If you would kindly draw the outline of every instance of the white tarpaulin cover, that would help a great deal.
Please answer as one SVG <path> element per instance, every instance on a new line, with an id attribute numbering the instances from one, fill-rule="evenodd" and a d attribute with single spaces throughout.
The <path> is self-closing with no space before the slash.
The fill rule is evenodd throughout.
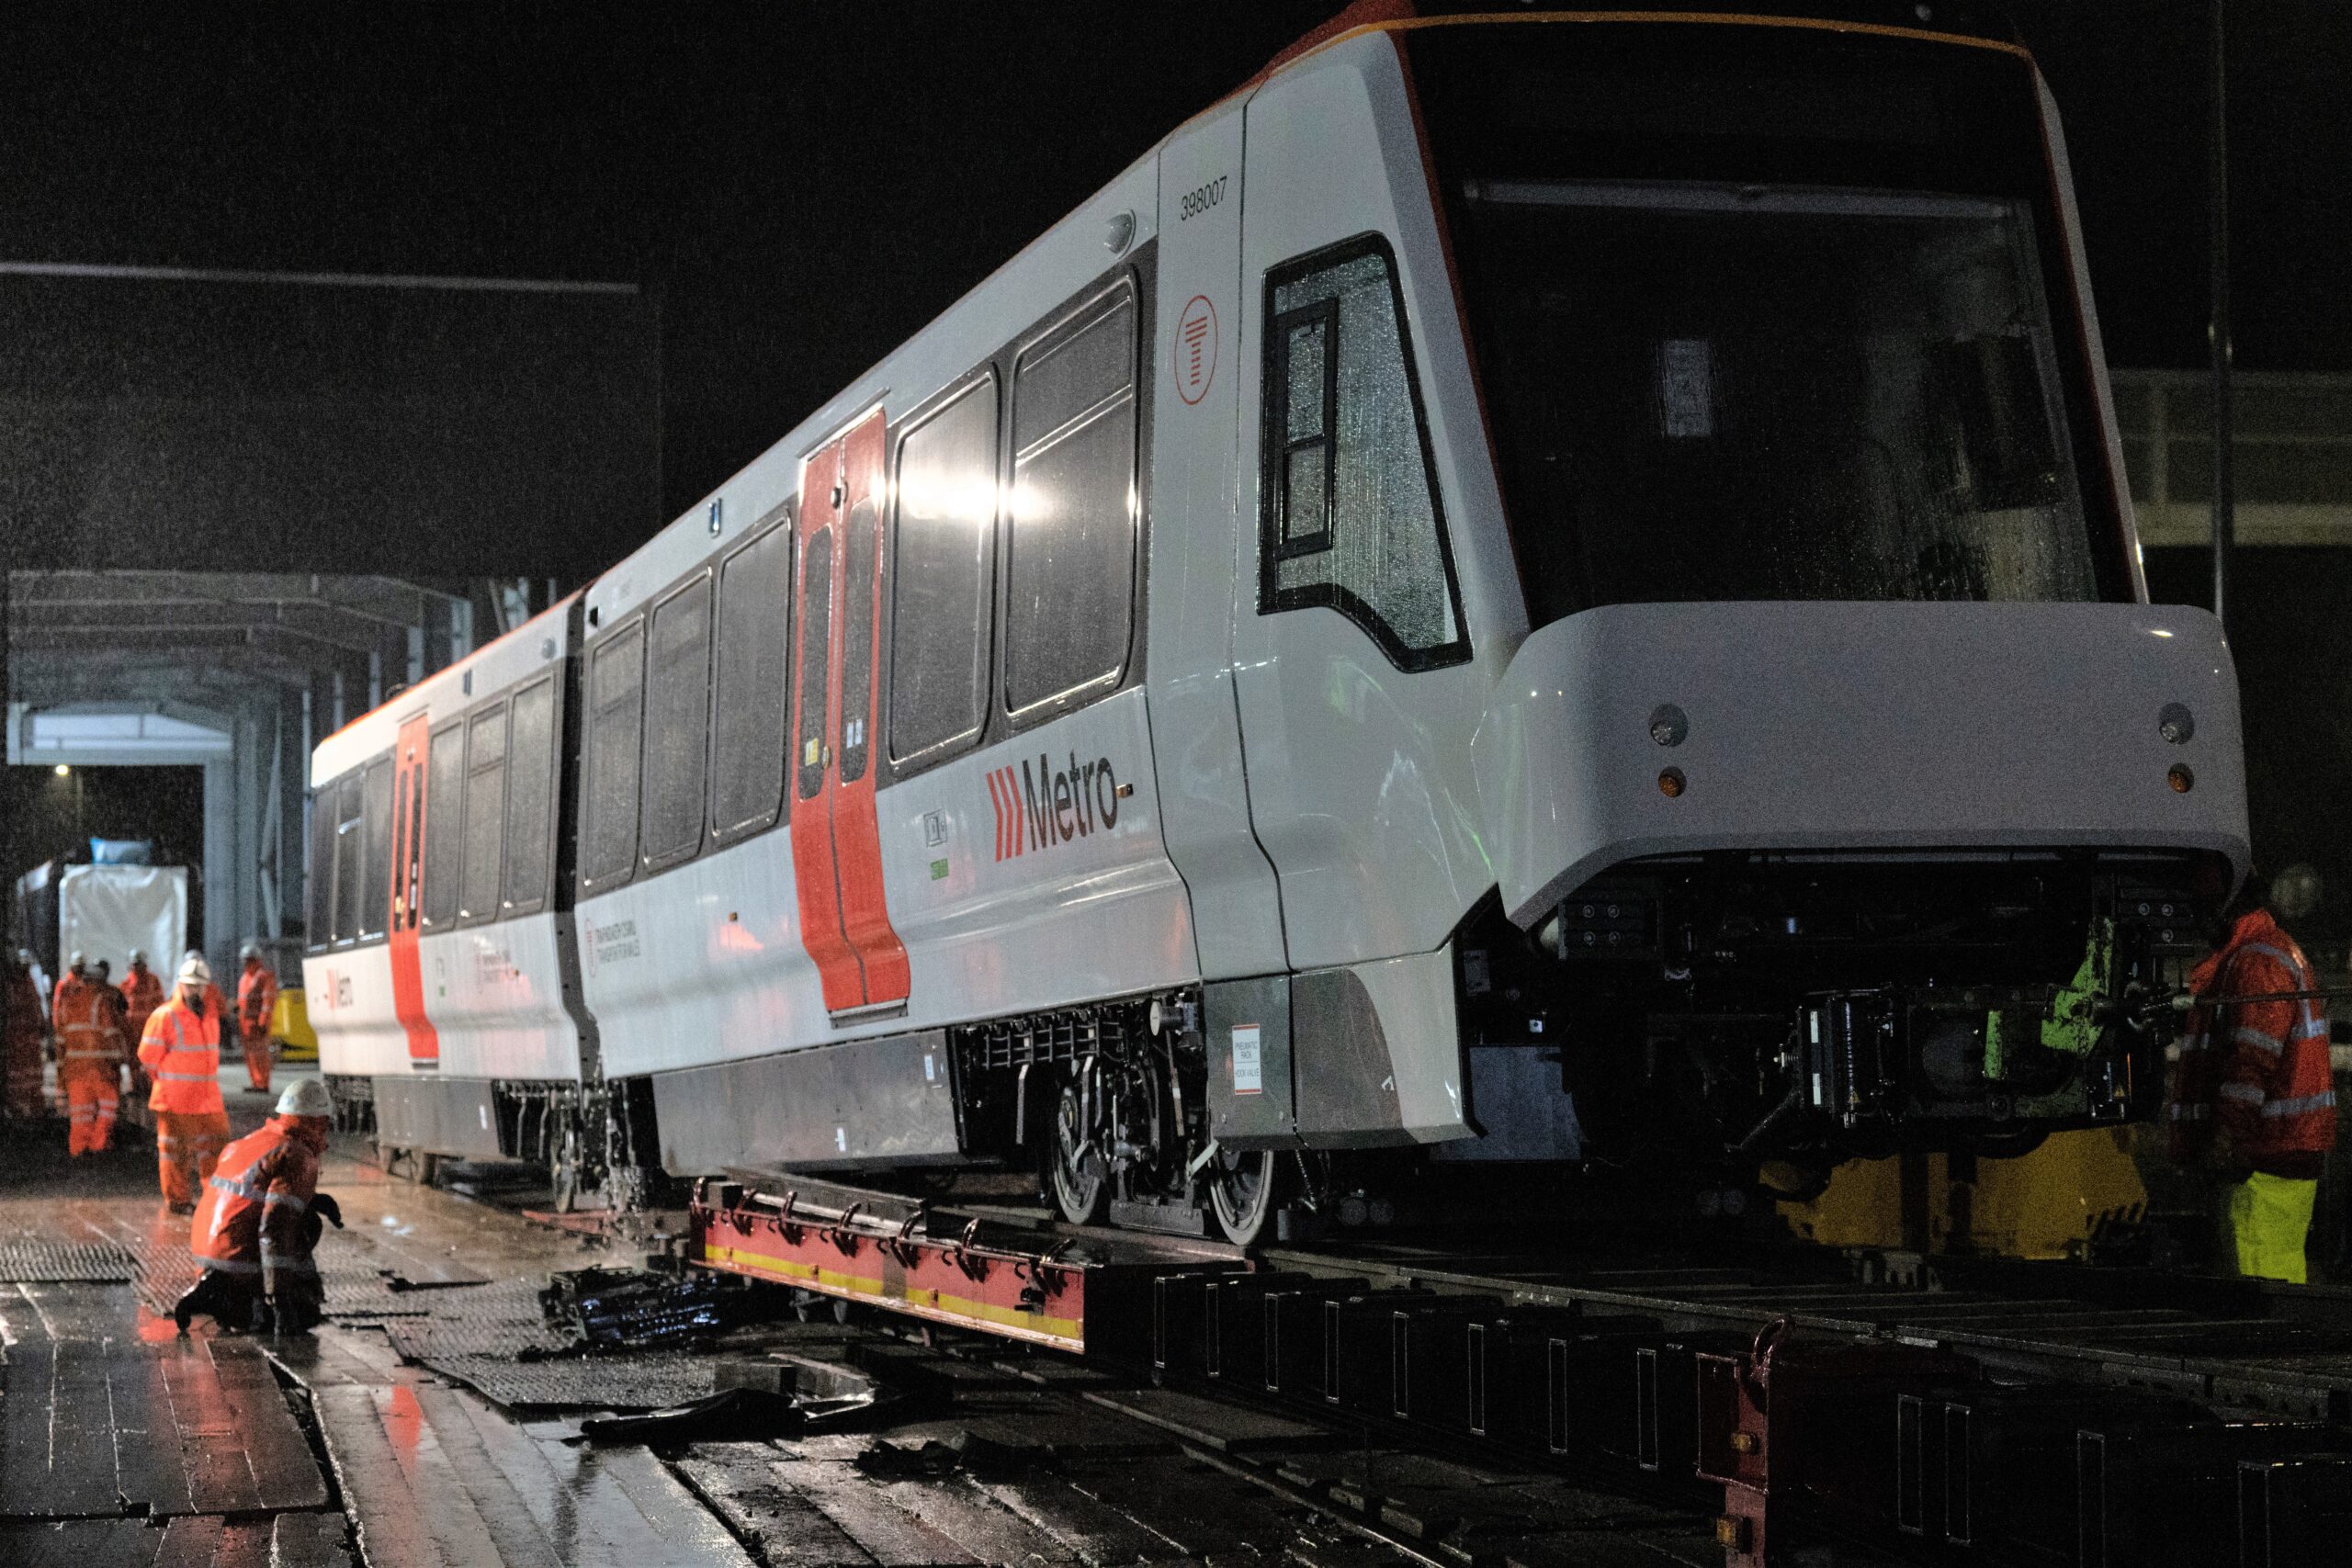
<path id="1" fill-rule="evenodd" d="M 168 976 L 175 969 L 185 945 L 188 908 L 187 874 L 186 868 L 92 864 L 70 866 L 64 870 L 59 891 L 61 964 L 78 950 L 93 964 L 107 958 L 118 981 L 127 971 L 129 952 L 141 949 L 151 968 Z"/>

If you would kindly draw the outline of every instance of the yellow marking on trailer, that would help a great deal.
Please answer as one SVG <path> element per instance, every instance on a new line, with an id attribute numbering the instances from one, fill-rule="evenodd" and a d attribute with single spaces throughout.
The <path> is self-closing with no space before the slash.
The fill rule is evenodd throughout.
<path id="1" fill-rule="evenodd" d="M 963 1322 L 983 1322 L 1067 1343 L 1072 1348 L 1083 1348 L 1083 1320 L 1018 1310 L 874 1278 L 845 1273 L 786 1258 L 775 1258 L 744 1248 L 718 1246 L 705 1241 L 705 1262 L 737 1266 L 805 1283 L 819 1290 L 895 1303 L 920 1315 L 939 1315 Z"/>

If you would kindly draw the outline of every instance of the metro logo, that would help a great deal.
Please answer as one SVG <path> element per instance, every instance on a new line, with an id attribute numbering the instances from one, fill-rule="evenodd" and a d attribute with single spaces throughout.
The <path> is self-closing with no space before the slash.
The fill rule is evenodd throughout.
<path id="1" fill-rule="evenodd" d="M 1105 756 L 1082 764 L 1073 751 L 1065 769 L 1057 770 L 1049 755 L 1040 754 L 1034 771 L 1027 761 L 995 769 L 987 775 L 996 829 L 994 858 L 998 863 L 1111 829 L 1117 821 L 1120 801 L 1130 789 L 1117 783 L 1111 761 Z"/>

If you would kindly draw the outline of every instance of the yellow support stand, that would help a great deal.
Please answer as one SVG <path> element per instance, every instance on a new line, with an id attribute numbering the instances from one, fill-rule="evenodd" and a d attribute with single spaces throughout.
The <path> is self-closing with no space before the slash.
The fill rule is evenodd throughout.
<path id="1" fill-rule="evenodd" d="M 1927 1204 L 1930 1252 L 2043 1260 L 2082 1258 L 2102 1224 L 2135 1222 L 2144 1214 L 2148 1198 L 2133 1157 L 2133 1128 L 2056 1132 L 2030 1154 L 2009 1159 L 1978 1158 L 1974 1182 L 1954 1182 L 1946 1156 L 1927 1157 Z M 1798 1236 L 1833 1248 L 1904 1248 L 1900 1159 L 1892 1157 L 1841 1165 L 1820 1197 L 1807 1202 L 1781 1202 L 1781 1216 Z"/>
<path id="2" fill-rule="evenodd" d="M 316 1063 L 319 1052 L 317 1036 L 308 1021 L 305 994 L 300 986 L 280 988 L 272 1014 L 271 1033 L 277 1045 L 277 1059 L 284 1062 Z"/>

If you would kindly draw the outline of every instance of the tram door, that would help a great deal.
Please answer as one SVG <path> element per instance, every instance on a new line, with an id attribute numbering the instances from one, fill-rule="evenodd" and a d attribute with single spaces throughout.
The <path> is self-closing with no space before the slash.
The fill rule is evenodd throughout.
<path id="1" fill-rule="evenodd" d="M 803 466 L 795 613 L 795 801 L 790 828 L 803 943 L 819 968 L 826 1008 L 835 1018 L 901 1008 L 909 996 L 909 961 L 887 913 L 876 803 L 876 641 L 881 591 L 881 523 L 885 494 L 885 417 L 879 409 L 808 459 Z"/>
<path id="2" fill-rule="evenodd" d="M 438 1034 L 425 1012 L 419 942 L 423 837 L 426 828 L 426 783 L 430 739 L 430 716 L 421 712 L 404 721 L 398 731 L 394 757 L 393 811 L 390 876 L 391 900 L 388 928 L 395 1012 L 406 1037 L 412 1066 L 420 1068 L 438 1068 Z M 457 831 L 457 818 L 453 812 L 443 830 Z M 457 740 L 463 733 L 453 729 L 449 740 Z"/>

